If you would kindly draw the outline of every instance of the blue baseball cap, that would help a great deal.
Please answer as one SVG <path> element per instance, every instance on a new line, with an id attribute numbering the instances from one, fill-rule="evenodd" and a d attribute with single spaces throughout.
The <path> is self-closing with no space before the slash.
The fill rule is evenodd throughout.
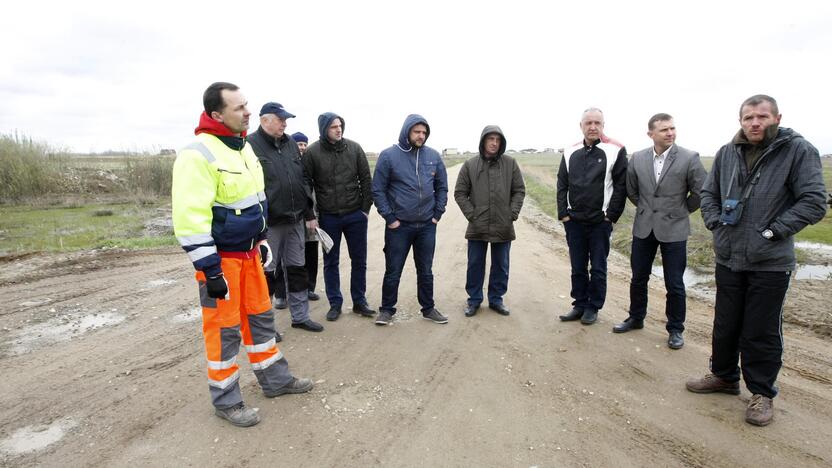
<path id="1" fill-rule="evenodd" d="M 274 102 L 271 102 L 264 104 L 260 111 L 260 116 L 267 114 L 274 114 L 279 117 L 283 119 L 292 118 L 296 117 L 295 115 L 290 113 L 279 103 Z"/>

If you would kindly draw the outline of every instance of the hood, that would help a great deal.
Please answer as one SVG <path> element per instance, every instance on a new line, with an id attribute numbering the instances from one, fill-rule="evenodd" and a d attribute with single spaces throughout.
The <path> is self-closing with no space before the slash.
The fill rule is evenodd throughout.
<path id="1" fill-rule="evenodd" d="M 342 126 L 342 139 L 345 132 L 345 122 L 343 117 L 332 112 L 326 112 L 318 116 L 318 124 L 320 139 L 322 141 L 327 141 L 327 129 L 336 118 L 340 119 Z"/>
<path id="2" fill-rule="evenodd" d="M 398 144 L 399 148 L 403 151 L 408 152 L 413 149 L 408 139 L 409 133 L 413 126 L 420 124 L 425 125 L 427 129 L 426 136 L 426 142 L 430 135 L 430 127 L 426 119 L 420 115 L 416 114 L 409 114 L 406 118 L 402 126 L 399 137 Z"/>
<path id="3" fill-rule="evenodd" d="M 231 130 L 222 123 L 212 118 L 204 111 L 203 111 L 200 116 L 198 127 L 194 131 L 195 135 L 199 135 L 201 133 L 206 133 L 218 136 L 225 136 L 232 137 L 236 136 Z M 244 138 L 248 133 L 244 130 L 239 136 Z"/>
<path id="4" fill-rule="evenodd" d="M 501 139 L 501 143 L 496 156 L 498 158 L 504 154 L 506 150 L 507 144 L 505 136 L 503 132 L 499 126 L 495 125 L 487 125 L 483 130 L 481 134 L 479 145 L 479 153 L 481 157 L 485 157 L 484 143 L 486 136 L 490 134 L 496 134 L 500 135 Z"/>

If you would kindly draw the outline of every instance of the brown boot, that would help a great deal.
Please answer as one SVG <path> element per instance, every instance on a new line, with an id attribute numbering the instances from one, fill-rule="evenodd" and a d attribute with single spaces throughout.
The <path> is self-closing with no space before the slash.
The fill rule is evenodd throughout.
<path id="1" fill-rule="evenodd" d="M 773 417 L 773 400 L 760 394 L 754 394 L 749 402 L 746 412 L 745 421 L 750 424 L 758 426 L 765 426 L 769 424 Z"/>
<path id="2" fill-rule="evenodd" d="M 686 389 L 695 393 L 717 393 L 715 392 L 726 393 L 736 395 L 740 395 L 739 382 L 728 382 L 712 374 L 710 374 L 698 379 L 692 379 L 686 382 Z"/>

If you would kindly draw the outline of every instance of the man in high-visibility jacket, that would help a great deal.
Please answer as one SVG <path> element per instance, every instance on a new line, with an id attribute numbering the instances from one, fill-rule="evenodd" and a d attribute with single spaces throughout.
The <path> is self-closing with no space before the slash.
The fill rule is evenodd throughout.
<path id="1" fill-rule="evenodd" d="M 195 133 L 196 141 L 179 151 L 173 168 L 172 211 L 175 235 L 194 264 L 203 314 L 203 330 L 208 367 L 209 388 L 216 415 L 237 426 L 245 427 L 257 424 L 260 419 L 256 411 L 243 403 L 239 383 L 239 368 L 236 362 L 241 336 L 252 368 L 266 397 L 309 391 L 313 385 L 311 380 L 292 377 L 286 360 L 275 343 L 274 316 L 260 258 L 262 249 L 270 257 L 270 250 L 265 240 L 267 211 L 262 168 L 245 138 L 250 115 L 245 97 L 233 83 L 217 82 L 208 87 L 203 96 L 204 110 Z"/>

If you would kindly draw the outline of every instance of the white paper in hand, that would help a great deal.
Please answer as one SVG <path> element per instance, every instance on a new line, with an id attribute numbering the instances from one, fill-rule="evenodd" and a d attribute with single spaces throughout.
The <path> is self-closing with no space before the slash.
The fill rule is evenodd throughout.
<path id="1" fill-rule="evenodd" d="M 316 234 L 320 242 L 325 253 L 329 253 L 330 250 L 333 246 L 333 241 L 329 235 L 319 227 L 316 230 Z"/>

